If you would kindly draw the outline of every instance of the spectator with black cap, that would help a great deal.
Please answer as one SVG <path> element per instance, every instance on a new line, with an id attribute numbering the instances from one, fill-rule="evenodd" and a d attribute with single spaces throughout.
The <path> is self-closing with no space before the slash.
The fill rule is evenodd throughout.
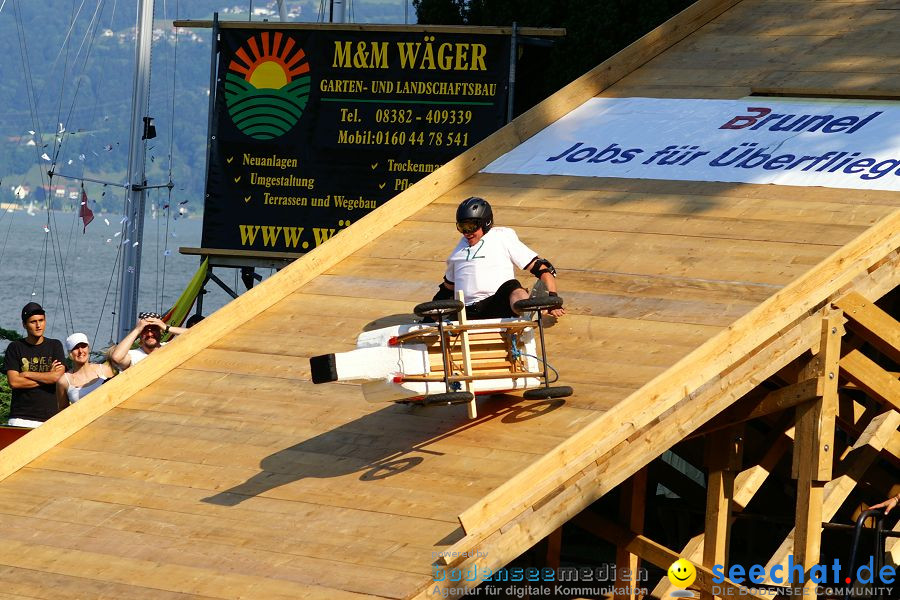
<path id="1" fill-rule="evenodd" d="M 11 342 L 5 351 L 5 366 L 10 386 L 12 390 L 10 412 L 8 424 L 12 426 L 29 427 L 36 427 L 57 413 L 56 384 L 65 371 L 63 346 L 59 340 L 44 337 L 46 326 L 45 310 L 37 302 L 30 302 L 23 307 L 21 316 L 26 335 L 24 339 Z"/>

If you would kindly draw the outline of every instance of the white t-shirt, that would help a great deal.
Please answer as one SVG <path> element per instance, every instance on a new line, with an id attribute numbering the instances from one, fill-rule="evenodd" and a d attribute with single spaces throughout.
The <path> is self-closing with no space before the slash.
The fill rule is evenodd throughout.
<path id="1" fill-rule="evenodd" d="M 131 360 L 131 366 L 133 366 L 142 360 L 148 357 L 150 355 L 140 347 L 128 351 L 128 355 L 130 356 Z M 160 346 L 161 347 L 165 345 L 165 343 L 161 343 Z"/>
<path id="2" fill-rule="evenodd" d="M 131 367 L 150 355 L 143 350 L 144 349 L 140 348 L 129 350 L 128 355 L 131 360 Z"/>
<path id="3" fill-rule="evenodd" d="M 504 227 L 493 227 L 474 246 L 470 246 L 463 236 L 447 260 L 446 279 L 454 284 L 455 290 L 462 290 L 467 305 L 485 298 L 495 293 L 504 282 L 515 278 L 514 265 L 523 269 L 538 255 L 520 241 L 513 229 Z"/>

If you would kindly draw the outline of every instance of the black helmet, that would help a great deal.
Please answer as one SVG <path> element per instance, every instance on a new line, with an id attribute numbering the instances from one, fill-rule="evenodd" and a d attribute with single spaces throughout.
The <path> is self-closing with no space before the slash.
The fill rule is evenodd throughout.
<path id="1" fill-rule="evenodd" d="M 493 216 L 490 204 L 482 198 L 473 196 L 468 198 L 461 203 L 457 209 L 456 214 L 456 219 L 457 223 L 468 220 L 477 220 L 480 224 L 483 232 L 487 233 L 493 225 Z"/>

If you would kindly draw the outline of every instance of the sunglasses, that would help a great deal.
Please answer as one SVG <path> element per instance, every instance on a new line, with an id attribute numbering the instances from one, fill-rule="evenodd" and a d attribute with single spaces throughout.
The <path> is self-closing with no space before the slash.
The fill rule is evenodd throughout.
<path id="1" fill-rule="evenodd" d="M 457 222 L 456 227 L 459 232 L 463 234 L 470 234 L 474 233 L 481 228 L 481 224 L 479 220 L 466 220 Z"/>

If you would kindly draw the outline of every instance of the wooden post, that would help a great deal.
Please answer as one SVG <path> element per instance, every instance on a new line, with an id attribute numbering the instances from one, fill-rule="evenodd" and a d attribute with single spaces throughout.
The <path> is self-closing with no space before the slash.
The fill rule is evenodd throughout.
<path id="1" fill-rule="evenodd" d="M 638 534 L 643 532 L 644 526 L 648 468 L 644 467 L 622 484 L 619 511 L 620 521 L 631 531 Z M 635 591 L 639 584 L 640 559 L 637 555 L 632 553 L 624 546 L 618 545 L 616 552 L 615 600 L 635 600 L 637 596 Z M 624 588 L 628 588 L 628 594 L 619 593 Z"/>
<path id="2" fill-rule="evenodd" d="M 820 559 L 821 530 L 823 517 L 824 485 L 831 480 L 834 451 L 834 425 L 838 404 L 838 374 L 840 355 L 840 339 L 842 334 L 841 311 L 827 310 L 823 318 L 821 340 L 817 354 L 802 368 L 800 376 L 804 380 L 813 377 L 823 378 L 823 397 L 797 407 L 797 421 L 792 473 L 797 480 L 797 490 L 794 547 L 793 551 L 795 562 L 803 565 L 806 574 L 803 593 L 805 599 L 816 600 L 816 584 L 810 581 L 809 571 Z"/>
<path id="3" fill-rule="evenodd" d="M 561 526 L 547 536 L 546 540 L 547 544 L 545 562 L 545 566 L 554 569 L 559 569 L 561 562 L 562 528 Z"/>
<path id="4" fill-rule="evenodd" d="M 739 424 L 710 434 L 706 437 L 705 461 L 709 471 L 707 486 L 707 494 L 702 565 L 710 569 L 717 564 L 726 566 L 731 522 L 731 505 L 734 495 L 735 474 L 742 468 L 743 446 L 743 425 Z M 709 599 L 714 597 L 711 593 L 702 590 L 700 598 Z"/>
<path id="5" fill-rule="evenodd" d="M 472 372 L 471 356 L 469 344 L 469 331 L 464 329 L 460 334 L 464 375 L 471 376 Z M 477 409 L 473 389 L 473 382 L 467 379 L 464 383 L 464 389 L 473 394 L 473 398 L 467 405 L 467 413 L 469 418 L 473 419 L 477 417 Z M 467 322 L 463 293 L 461 290 L 457 292 L 457 299 L 464 304 L 463 308 L 459 313 L 459 324 L 464 326 Z"/>

